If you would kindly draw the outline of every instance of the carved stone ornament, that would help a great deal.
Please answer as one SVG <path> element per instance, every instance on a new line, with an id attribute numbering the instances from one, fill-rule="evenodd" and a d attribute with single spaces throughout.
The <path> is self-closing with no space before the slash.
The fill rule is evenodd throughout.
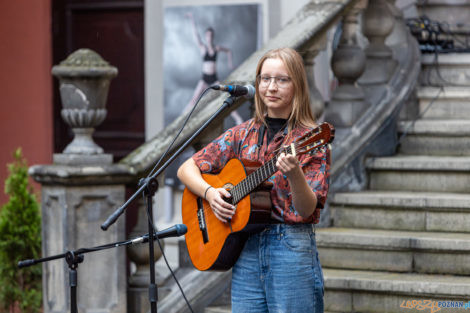
<path id="1" fill-rule="evenodd" d="M 63 152 L 65 154 L 80 154 L 90 155 L 103 153 L 103 149 L 93 141 L 92 136 L 95 127 L 102 123 L 106 116 L 107 112 L 105 106 L 111 79 L 115 77 L 118 72 L 117 68 L 110 65 L 95 52 L 89 49 L 79 49 L 73 53 L 65 60 L 52 68 L 52 74 L 58 78 L 60 83 L 60 93 L 63 108 L 61 112 L 62 117 L 67 124 L 72 128 L 75 136 L 72 142 L 67 146 Z"/>

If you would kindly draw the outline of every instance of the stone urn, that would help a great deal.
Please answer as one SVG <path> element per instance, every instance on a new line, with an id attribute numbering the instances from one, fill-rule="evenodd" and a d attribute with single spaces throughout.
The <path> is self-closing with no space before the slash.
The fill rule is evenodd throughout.
<path id="1" fill-rule="evenodd" d="M 97 53 L 89 49 L 79 49 L 68 56 L 67 59 L 52 68 L 52 74 L 58 78 L 60 83 L 60 91 L 62 106 L 61 115 L 65 122 L 71 127 L 74 134 L 74 138 L 72 142 L 68 144 L 62 154 L 92 155 L 102 154 L 104 150 L 94 142 L 92 137 L 95 127 L 101 124 L 107 115 L 106 104 L 110 82 L 118 73 L 117 68 L 110 65 Z"/>

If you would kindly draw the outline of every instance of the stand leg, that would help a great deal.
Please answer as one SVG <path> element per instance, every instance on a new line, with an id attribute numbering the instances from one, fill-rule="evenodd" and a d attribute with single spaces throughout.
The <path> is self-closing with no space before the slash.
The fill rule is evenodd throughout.
<path id="1" fill-rule="evenodd" d="M 151 310 L 151 313 L 157 313 L 158 290 L 155 281 L 155 268 L 154 245 L 154 231 L 152 223 L 153 223 L 153 197 L 155 193 L 158 189 L 158 183 L 155 178 L 150 178 L 150 180 L 148 181 L 146 190 L 144 191 L 147 201 L 148 218 L 149 218 L 148 224 L 149 240 L 149 251 L 150 273 L 149 298 Z"/>
<path id="2" fill-rule="evenodd" d="M 70 295 L 71 297 L 71 313 L 78 313 L 77 302 L 77 273 L 76 269 L 70 269 L 69 272 Z"/>
<path id="3" fill-rule="evenodd" d="M 68 251 L 65 255 L 65 259 L 68 264 L 69 268 L 69 278 L 70 292 L 71 300 L 70 304 L 71 308 L 71 313 L 78 313 L 77 300 L 77 287 L 78 283 L 77 272 L 78 264 L 84 261 L 84 256 L 81 254 L 76 254 L 72 251 Z"/>

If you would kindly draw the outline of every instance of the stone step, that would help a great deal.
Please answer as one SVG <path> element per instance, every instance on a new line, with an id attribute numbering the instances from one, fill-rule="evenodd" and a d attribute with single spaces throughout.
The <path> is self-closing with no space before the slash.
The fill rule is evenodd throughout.
<path id="1" fill-rule="evenodd" d="M 230 304 L 226 304 L 228 305 L 218 306 L 212 306 L 205 308 L 204 313 L 231 313 L 231 308 Z"/>
<path id="2" fill-rule="evenodd" d="M 455 193 L 440 193 L 393 191 L 360 191 L 362 192 L 336 193 L 330 200 L 330 207 L 334 225 L 338 227 L 357 228 L 369 228 L 391 230 L 447 232 L 470 232 L 470 209 L 470 195 Z"/>
<path id="3" fill-rule="evenodd" d="M 458 156 L 470 155 L 470 120 L 426 120 L 423 119 L 415 121 L 403 121 L 398 123 L 398 130 L 400 138 L 402 138 L 400 143 L 399 152 L 403 154 L 422 155 Z"/>
<path id="4" fill-rule="evenodd" d="M 470 86 L 470 53 L 450 53 L 446 54 L 438 54 L 437 59 L 435 54 L 423 54 L 421 59 L 422 67 L 420 74 L 420 81 L 421 85 L 438 86 L 455 84 L 457 85 Z"/>
<path id="5" fill-rule="evenodd" d="M 374 190 L 392 190 L 425 191 L 468 193 L 470 190 L 470 157 L 458 156 L 448 156 L 436 158 L 435 156 L 397 155 L 390 157 L 370 158 L 366 160 L 366 168 L 370 171 L 369 180 L 369 189 Z"/>
<path id="6" fill-rule="evenodd" d="M 387 230 L 341 228 L 323 228 L 316 231 L 316 237 L 321 263 L 324 267 L 331 268 L 399 272 L 437 274 L 470 275 L 470 234 L 465 233 L 408 232 Z"/>
<path id="7" fill-rule="evenodd" d="M 398 273 L 332 269 L 324 268 L 325 290 L 325 310 L 332 312 L 394 313 L 399 312 L 437 312 L 438 309 L 433 310 L 417 307 L 418 303 L 413 301 L 435 301 L 434 308 L 440 304 L 436 301 L 461 301 L 463 305 L 469 301 L 470 289 L 470 277 L 463 276 Z M 442 309 L 442 312 L 456 312 L 456 310 Z"/>
<path id="8" fill-rule="evenodd" d="M 418 114 L 420 114 L 422 119 L 466 119 L 470 118 L 470 90 L 466 87 L 447 86 L 442 88 L 438 87 L 419 87 L 417 91 L 418 103 Z"/>

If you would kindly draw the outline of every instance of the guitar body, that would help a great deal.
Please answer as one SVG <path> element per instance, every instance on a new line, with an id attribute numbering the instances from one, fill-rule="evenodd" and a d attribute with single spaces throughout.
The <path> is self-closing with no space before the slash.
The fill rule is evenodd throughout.
<path id="1" fill-rule="evenodd" d="M 271 205 L 268 191 L 250 194 L 239 201 L 236 205 L 236 211 L 231 222 L 224 223 L 217 219 L 207 201 L 197 196 L 186 188 L 183 193 L 182 206 L 182 219 L 188 230 L 185 236 L 189 255 L 195 268 L 202 271 L 207 270 L 228 270 L 234 265 L 249 234 L 242 232 L 247 225 L 262 220 L 270 215 Z M 202 174 L 205 181 L 215 188 L 223 188 L 230 190 L 247 176 L 247 172 L 243 163 L 238 159 L 231 159 L 219 174 Z M 255 168 L 255 163 L 247 165 L 248 169 Z M 255 207 L 252 214 L 252 201 Z"/>

